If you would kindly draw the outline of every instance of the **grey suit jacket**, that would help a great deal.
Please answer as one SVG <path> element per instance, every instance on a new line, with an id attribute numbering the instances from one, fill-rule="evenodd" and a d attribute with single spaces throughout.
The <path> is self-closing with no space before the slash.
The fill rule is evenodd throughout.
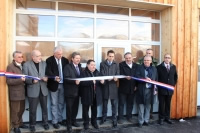
<path id="1" fill-rule="evenodd" d="M 43 80 L 36 82 L 38 83 L 33 83 L 33 80 L 29 78 L 26 78 L 27 89 L 27 93 L 28 97 L 30 97 L 34 98 L 39 97 L 40 91 L 40 87 L 41 89 L 41 91 L 44 96 L 47 96 L 48 94 L 47 82 L 41 81 Z M 39 64 L 39 74 L 38 72 L 35 65 L 33 61 L 30 61 L 26 62 L 23 66 L 23 74 L 31 76 L 39 77 L 40 78 L 45 77 L 46 62 L 45 61 L 41 61 Z"/>

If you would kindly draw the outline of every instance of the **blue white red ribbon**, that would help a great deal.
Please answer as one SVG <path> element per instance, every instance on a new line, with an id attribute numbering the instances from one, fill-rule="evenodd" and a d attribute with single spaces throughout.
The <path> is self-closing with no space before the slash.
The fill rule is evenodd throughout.
<path id="1" fill-rule="evenodd" d="M 122 78 L 126 78 L 129 76 L 121 75 L 115 75 L 113 76 L 105 76 L 93 77 L 77 78 L 66 78 L 69 80 L 74 80 L 85 81 L 100 80 L 110 80 L 114 78 L 118 78 L 118 79 Z M 36 80 L 41 80 L 41 78 L 27 75 L 19 74 L 12 73 L 8 72 L 0 71 L 0 76 L 4 76 L 8 78 L 22 78 L 20 77 L 30 78 Z M 174 86 L 173 86 L 163 83 L 151 80 L 152 81 L 146 80 L 148 79 L 143 79 L 134 77 L 130 77 L 133 79 L 139 81 L 153 84 L 161 87 L 164 88 L 171 90 L 174 90 Z M 50 78 L 56 78 L 52 76 L 49 76 L 51 77 L 47 77 Z"/>

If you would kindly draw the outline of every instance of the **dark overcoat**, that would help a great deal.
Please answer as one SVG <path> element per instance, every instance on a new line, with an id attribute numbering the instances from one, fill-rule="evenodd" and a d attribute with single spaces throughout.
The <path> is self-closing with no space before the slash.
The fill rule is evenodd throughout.
<path id="1" fill-rule="evenodd" d="M 82 104 L 87 105 L 92 105 L 93 103 L 94 98 L 96 95 L 96 100 L 97 106 L 101 104 L 102 104 L 102 86 L 103 86 L 98 79 L 97 81 L 96 79 L 96 84 L 94 85 L 93 81 L 81 81 L 80 85 L 81 87 L 80 92 L 81 100 Z M 101 76 L 100 72 L 96 69 L 93 73 L 93 76 L 92 74 L 87 67 L 86 68 L 83 72 L 82 76 L 80 77 L 94 77 L 92 76 L 96 77 Z"/>
<path id="2" fill-rule="evenodd" d="M 113 80 L 110 81 L 106 80 L 104 84 L 103 91 L 103 99 L 117 99 L 118 97 L 118 93 L 117 82 Z M 119 66 L 114 60 L 111 65 L 108 65 L 107 60 L 106 60 L 100 63 L 100 71 L 103 76 L 113 76 L 118 75 L 120 74 L 119 70 Z"/>
<path id="3" fill-rule="evenodd" d="M 136 100 L 137 104 L 153 104 L 154 86 L 153 84 L 151 87 L 152 88 L 146 88 L 146 83 L 144 82 L 138 81 L 137 83 L 138 85 L 136 93 Z M 136 73 L 136 77 L 139 78 L 145 79 L 145 70 L 144 65 L 141 65 L 137 68 Z M 152 66 L 151 65 L 152 69 L 152 77 L 151 79 L 155 81 L 157 81 L 157 71 L 156 67 Z M 150 89 L 151 91 L 151 93 L 147 95 L 145 95 L 145 89 Z"/>

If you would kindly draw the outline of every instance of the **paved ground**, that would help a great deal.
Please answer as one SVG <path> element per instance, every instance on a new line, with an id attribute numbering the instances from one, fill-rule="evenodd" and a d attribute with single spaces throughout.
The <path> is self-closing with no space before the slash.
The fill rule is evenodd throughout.
<path id="1" fill-rule="evenodd" d="M 100 125 L 100 129 L 97 130 L 90 126 L 90 129 L 86 131 L 83 129 L 82 122 L 80 122 L 78 123 L 82 126 L 78 128 L 73 127 L 73 132 L 76 133 L 200 133 L 200 109 L 198 109 L 198 112 L 197 117 L 194 118 L 184 119 L 186 121 L 182 122 L 178 121 L 180 120 L 173 120 L 173 124 L 172 125 L 165 123 L 161 126 L 162 125 L 157 124 L 158 117 L 158 114 L 154 114 L 154 120 L 151 120 L 149 126 L 144 126 L 141 128 L 140 129 L 137 125 L 137 117 L 135 116 L 133 117 L 134 123 L 130 123 L 125 120 L 124 119 L 124 124 L 118 125 L 118 127 L 116 128 L 112 128 L 112 124 L 111 120 L 107 120 L 104 125 Z M 46 131 L 45 131 L 41 125 L 42 124 L 37 124 L 36 127 L 36 132 L 39 133 L 68 133 L 66 132 L 66 128 L 65 126 L 61 126 L 59 130 L 54 129 L 52 125 L 50 123 L 50 129 Z M 30 133 L 29 129 L 21 129 L 21 132 L 24 133 Z M 11 129 L 11 132 L 9 133 L 14 133 Z"/>

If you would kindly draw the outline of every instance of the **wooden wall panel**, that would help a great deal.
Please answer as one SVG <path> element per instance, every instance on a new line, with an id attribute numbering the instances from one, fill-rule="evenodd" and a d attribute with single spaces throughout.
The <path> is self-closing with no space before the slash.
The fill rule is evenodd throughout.
<path id="1" fill-rule="evenodd" d="M 12 44 L 12 40 L 13 26 L 12 28 L 13 23 L 11 22 L 13 22 L 12 17 L 13 19 L 12 13 L 13 15 L 13 0 L 1 0 L 0 3 L 0 23 L 1 21 L 0 28 L 0 51 L 1 49 L 0 56 L 0 70 L 6 70 L 7 62 L 8 64 L 9 49 L 11 48 Z M 9 132 L 10 127 L 9 111 L 8 92 L 5 79 L 4 77 L 0 77 L 0 95 L 1 93 L 0 100 L 0 133 L 5 133 Z"/>

